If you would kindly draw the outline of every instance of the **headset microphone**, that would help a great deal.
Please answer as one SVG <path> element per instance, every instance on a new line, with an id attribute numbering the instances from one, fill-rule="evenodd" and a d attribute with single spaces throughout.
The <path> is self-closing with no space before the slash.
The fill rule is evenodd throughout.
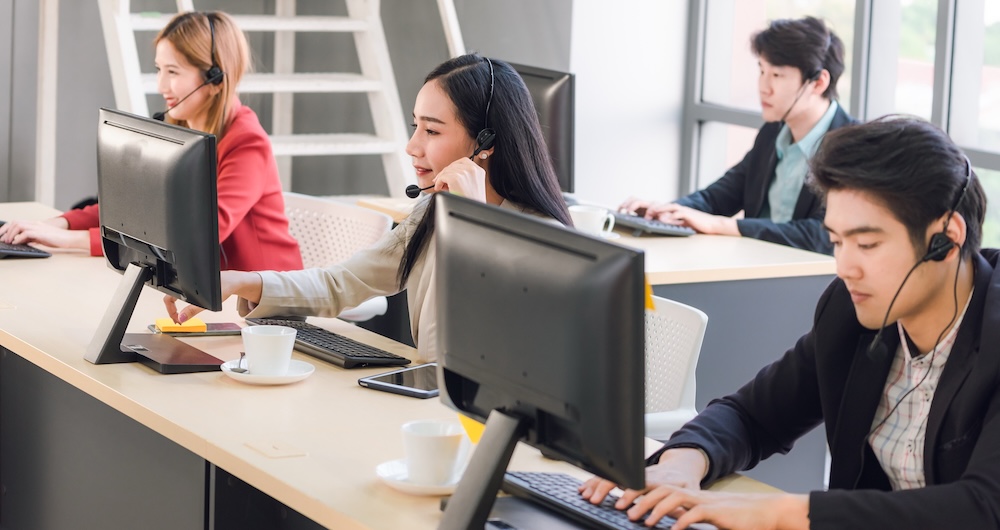
<path id="1" fill-rule="evenodd" d="M 434 187 L 434 184 L 426 187 L 422 188 L 414 184 L 407 186 L 405 193 L 410 199 L 418 197 L 422 190 L 423 191 Z"/>
<path id="2" fill-rule="evenodd" d="M 786 119 L 804 93 L 806 88 L 809 84 L 818 80 L 822 71 L 823 70 L 818 70 L 809 76 L 803 83 L 798 90 L 797 94 L 792 103 L 783 115 L 779 122 L 784 123 Z"/>
<path id="3" fill-rule="evenodd" d="M 182 98 L 172 107 L 163 111 L 157 112 L 153 114 L 152 118 L 159 121 L 164 121 L 165 116 L 172 110 L 181 104 L 187 99 L 202 88 L 209 84 L 213 83 L 212 82 L 211 77 L 210 79 L 206 79 L 203 83 Z M 221 72 L 219 75 L 222 76 Z"/>

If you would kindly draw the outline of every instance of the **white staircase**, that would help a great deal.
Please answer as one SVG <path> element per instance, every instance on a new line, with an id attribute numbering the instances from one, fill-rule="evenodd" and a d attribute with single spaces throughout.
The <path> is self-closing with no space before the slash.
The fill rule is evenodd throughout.
<path id="1" fill-rule="evenodd" d="M 381 155 L 390 195 L 401 196 L 406 186 L 415 180 L 410 162 L 404 151 L 408 139 L 406 127 L 381 21 L 379 0 L 346 0 L 348 16 L 295 16 L 295 0 L 277 0 L 274 16 L 230 14 L 244 32 L 275 32 L 274 73 L 252 73 L 245 76 L 238 90 L 242 93 L 273 93 L 272 142 L 284 188 L 291 191 L 291 156 L 345 155 Z M 155 74 L 142 74 L 139 64 L 135 31 L 159 31 L 175 13 L 131 13 L 129 0 L 98 0 L 117 106 L 120 110 L 149 116 L 145 95 L 157 93 Z M 366 93 L 376 134 L 293 134 L 293 93 L 334 93 Z M 348 32 L 352 34 L 359 57 L 361 73 L 316 72 L 302 73 L 294 71 L 295 32 Z M 452 0 L 437 0 L 450 50 L 453 55 L 464 52 Z M 192 0 L 177 0 L 178 12 L 196 10 Z"/>

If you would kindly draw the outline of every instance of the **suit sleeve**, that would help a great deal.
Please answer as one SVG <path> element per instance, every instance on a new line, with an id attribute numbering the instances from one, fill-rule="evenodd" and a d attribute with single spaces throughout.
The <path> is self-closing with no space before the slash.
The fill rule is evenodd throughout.
<path id="1" fill-rule="evenodd" d="M 769 219 L 755 218 L 738 220 L 737 225 L 741 235 L 805 250 L 827 254 L 832 254 L 833 249 L 829 236 L 822 223 L 823 215 L 823 210 L 821 209 L 808 218 L 796 220 L 784 223 L 775 223 Z"/>

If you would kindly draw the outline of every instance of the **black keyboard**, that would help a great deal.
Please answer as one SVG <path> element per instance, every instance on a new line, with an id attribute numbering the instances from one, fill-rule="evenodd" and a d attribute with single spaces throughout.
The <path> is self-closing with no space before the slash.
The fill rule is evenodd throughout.
<path id="1" fill-rule="evenodd" d="M 509 494 L 543 505 L 564 516 L 590 528 L 611 529 L 645 529 L 650 528 L 640 521 L 636 522 L 629 520 L 625 512 L 613 507 L 618 498 L 610 495 L 599 505 L 594 505 L 580 495 L 578 488 L 583 482 L 568 475 L 560 473 L 518 472 L 507 472 L 502 489 Z M 652 528 L 669 529 L 676 520 L 665 516 Z"/>
<path id="2" fill-rule="evenodd" d="M 614 212 L 615 222 L 615 227 L 625 227 L 633 230 L 633 236 L 637 237 L 645 234 L 669 236 L 689 236 L 696 233 L 692 228 L 670 224 L 655 220 L 647 219 L 640 216 L 619 212 Z"/>
<path id="3" fill-rule="evenodd" d="M 246 322 L 251 325 L 278 325 L 296 328 L 296 342 L 298 349 L 304 353 L 345 368 L 350 368 L 370 366 L 392 366 L 409 364 L 411 360 L 359 342 L 303 321 L 267 318 L 247 318 Z"/>
<path id="4" fill-rule="evenodd" d="M 20 244 L 9 244 L 0 242 L 0 259 L 5 258 L 42 258 L 49 257 L 52 255 L 47 252 L 28 245 Z"/>

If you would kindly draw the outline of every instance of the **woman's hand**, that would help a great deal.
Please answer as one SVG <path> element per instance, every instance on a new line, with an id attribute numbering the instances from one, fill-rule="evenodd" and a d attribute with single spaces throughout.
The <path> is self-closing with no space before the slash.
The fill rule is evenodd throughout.
<path id="1" fill-rule="evenodd" d="M 484 169 L 468 158 L 460 158 L 450 164 L 438 173 L 434 181 L 434 191 L 448 191 L 454 194 L 483 202 L 486 202 L 486 173 Z"/>
<path id="2" fill-rule="evenodd" d="M 0 226 L 0 242 L 11 244 L 23 244 L 35 242 L 49 247 L 88 250 L 90 249 L 90 236 L 88 230 L 69 230 L 66 218 L 57 217 L 41 221 L 12 221 Z"/>
<path id="3" fill-rule="evenodd" d="M 261 298 L 262 284 L 261 276 L 255 272 L 231 271 L 222 271 L 220 275 L 222 300 L 224 301 L 234 294 L 253 303 L 259 303 Z M 167 294 L 164 298 L 164 304 L 171 319 L 176 323 L 183 323 L 205 309 L 193 305 L 189 305 L 179 312 L 176 298 Z"/>

